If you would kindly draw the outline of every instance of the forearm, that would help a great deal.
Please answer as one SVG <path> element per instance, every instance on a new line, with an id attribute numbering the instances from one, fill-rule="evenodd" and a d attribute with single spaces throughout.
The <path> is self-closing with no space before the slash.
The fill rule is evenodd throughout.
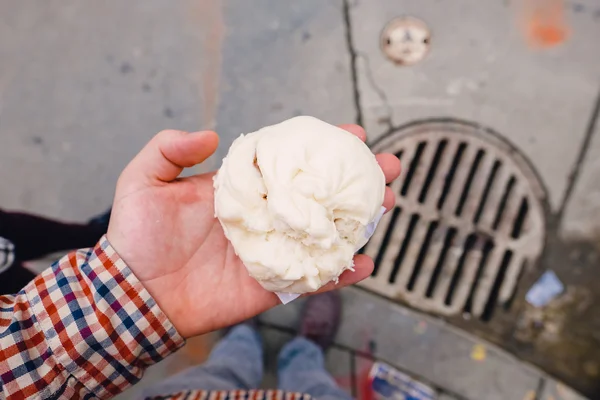
<path id="1" fill-rule="evenodd" d="M 182 345 L 183 341 L 170 322 L 141 284 L 103 237 L 95 248 L 71 253 L 40 275 L 16 296 L 0 297 L 0 394 L 17 398 L 32 396 L 45 398 L 51 396 L 77 399 L 87 394 L 102 398 L 108 398 L 122 391 L 138 381 L 147 367 L 159 361 Z"/>

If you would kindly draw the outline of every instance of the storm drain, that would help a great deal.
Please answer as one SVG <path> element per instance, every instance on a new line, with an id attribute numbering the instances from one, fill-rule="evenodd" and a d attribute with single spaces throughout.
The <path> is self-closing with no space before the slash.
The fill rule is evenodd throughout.
<path id="1" fill-rule="evenodd" d="M 546 193 L 526 160 L 506 143 L 490 133 L 472 125 L 452 121 L 417 123 L 388 135 L 372 147 L 375 152 L 392 152 L 401 159 L 403 166 L 402 176 L 392 184 L 396 197 L 396 205 L 382 220 L 376 232 L 363 251 L 375 259 L 375 269 L 372 276 L 361 283 L 363 287 L 395 300 L 401 300 L 418 309 L 448 316 L 462 314 L 489 321 L 497 306 L 510 307 L 522 274 L 531 269 L 540 255 L 544 244 L 545 221 L 542 200 Z"/>

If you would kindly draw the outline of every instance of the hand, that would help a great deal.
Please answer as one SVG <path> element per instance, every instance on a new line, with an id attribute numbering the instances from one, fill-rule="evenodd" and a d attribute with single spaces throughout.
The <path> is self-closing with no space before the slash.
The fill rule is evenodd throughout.
<path id="1" fill-rule="evenodd" d="M 177 178 L 185 167 L 191 167 L 204 161 L 217 149 L 218 135 L 210 131 L 188 133 L 177 131 L 162 131 L 150 141 L 123 171 L 118 181 L 107 237 L 111 244 L 154 298 L 182 336 L 189 337 L 241 322 L 279 304 L 276 295 L 263 289 L 248 273 L 223 233 L 220 223 L 214 216 L 213 197 L 213 172 L 185 178 Z M 341 275 L 337 285 L 330 283 L 319 291 L 325 291 L 353 284 L 369 276 L 373 268 L 373 261 L 367 255 L 356 255 L 355 260 L 355 272 L 347 271 Z M 400 174 L 400 161 L 392 154 L 381 154 L 376 157 L 389 183 Z M 357 125 L 344 125 L 343 128 L 365 140 L 365 131 Z M 386 187 L 384 205 L 388 210 L 394 205 L 394 194 Z"/>

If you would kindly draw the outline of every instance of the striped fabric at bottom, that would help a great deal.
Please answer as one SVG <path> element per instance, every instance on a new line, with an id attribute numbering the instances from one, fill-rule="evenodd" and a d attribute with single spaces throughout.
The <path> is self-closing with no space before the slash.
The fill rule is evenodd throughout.
<path id="1" fill-rule="evenodd" d="M 164 396 L 148 397 L 145 400 L 310 400 L 311 396 L 307 394 L 286 392 L 281 390 L 256 390 L 212 391 L 197 390 L 195 391 L 187 391 Z"/>

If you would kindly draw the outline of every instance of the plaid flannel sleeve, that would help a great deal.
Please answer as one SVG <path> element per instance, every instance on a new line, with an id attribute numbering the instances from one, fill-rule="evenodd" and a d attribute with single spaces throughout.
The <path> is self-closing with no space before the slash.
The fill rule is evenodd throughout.
<path id="1" fill-rule="evenodd" d="M 0 296 L 0 398 L 55 398 L 112 397 L 137 382 L 147 367 L 158 362 L 183 345 L 184 341 L 147 291 L 111 246 L 104 236 L 95 247 L 70 253 L 40 275 L 15 296 Z"/>

